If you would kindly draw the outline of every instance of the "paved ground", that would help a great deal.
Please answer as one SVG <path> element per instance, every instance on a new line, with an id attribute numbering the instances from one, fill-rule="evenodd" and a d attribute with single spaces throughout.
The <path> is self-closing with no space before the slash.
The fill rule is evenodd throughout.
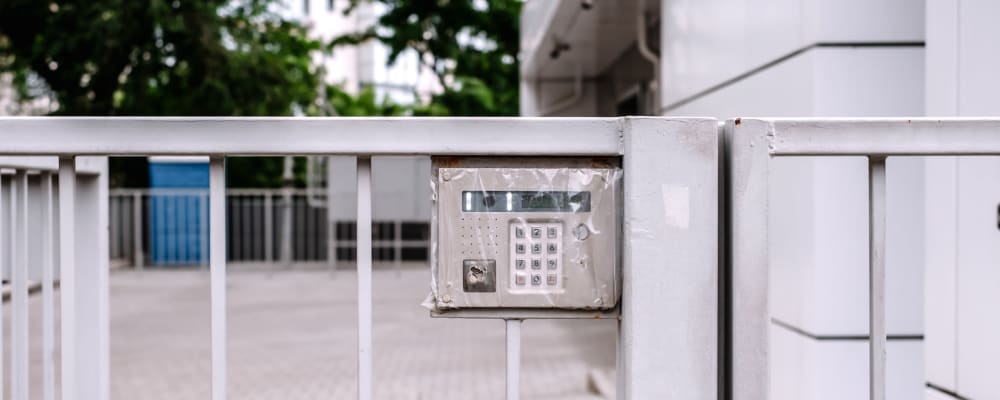
<path id="1" fill-rule="evenodd" d="M 229 282 L 229 389 L 232 399 L 349 399 L 354 397 L 356 365 L 355 278 L 353 272 L 340 272 L 335 278 L 325 271 L 247 272 L 231 272 Z M 426 294 L 429 271 L 423 269 L 406 269 L 398 277 L 394 271 L 375 271 L 374 340 L 375 396 L 379 399 L 502 399 L 504 383 L 504 329 L 502 321 L 431 319 L 419 304 Z M 111 274 L 112 398 L 124 400 L 159 399 L 208 399 L 210 392 L 209 280 L 207 273 L 199 271 L 146 271 L 142 273 L 118 271 Z M 614 322 L 590 320 L 570 321 L 526 321 L 523 328 L 522 397 L 530 399 L 593 399 L 586 391 L 588 369 L 614 367 Z M 33 398 L 38 398 L 40 325 L 33 316 Z M 32 316 L 40 315 L 40 297 L 32 296 Z M 9 319 L 8 304 L 3 315 Z"/>

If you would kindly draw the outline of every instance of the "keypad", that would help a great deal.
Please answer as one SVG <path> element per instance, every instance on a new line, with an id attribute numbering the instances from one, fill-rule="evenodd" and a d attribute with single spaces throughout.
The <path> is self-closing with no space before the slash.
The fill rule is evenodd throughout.
<path id="1" fill-rule="evenodd" d="M 510 257 L 512 266 L 510 270 L 511 278 L 511 288 L 519 292 L 541 293 L 562 291 L 562 244 L 563 230 L 562 223 L 557 221 L 545 222 L 515 222 L 510 225 Z"/>

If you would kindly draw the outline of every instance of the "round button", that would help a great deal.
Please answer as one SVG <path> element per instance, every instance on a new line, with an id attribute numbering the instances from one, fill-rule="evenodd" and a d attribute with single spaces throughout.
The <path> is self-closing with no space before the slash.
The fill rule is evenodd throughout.
<path id="1" fill-rule="evenodd" d="M 590 236 L 590 232 L 587 226 L 583 224 L 581 224 L 574 228 L 573 232 L 576 239 L 581 241 L 585 240 Z"/>

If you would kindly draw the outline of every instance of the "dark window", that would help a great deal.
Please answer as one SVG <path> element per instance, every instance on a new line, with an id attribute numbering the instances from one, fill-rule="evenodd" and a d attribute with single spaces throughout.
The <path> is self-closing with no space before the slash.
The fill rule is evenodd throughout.
<path id="1" fill-rule="evenodd" d="M 305 15 L 309 15 L 310 13 L 310 1 L 312 0 L 303 0 L 303 11 Z"/>
<path id="2" fill-rule="evenodd" d="M 333 11 L 335 8 L 335 0 L 329 0 L 327 1 L 328 11 Z"/>

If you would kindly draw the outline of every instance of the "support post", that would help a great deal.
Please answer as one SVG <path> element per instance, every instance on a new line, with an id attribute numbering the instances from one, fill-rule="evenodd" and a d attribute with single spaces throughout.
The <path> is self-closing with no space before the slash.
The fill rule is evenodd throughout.
<path id="1" fill-rule="evenodd" d="M 360 155 L 357 159 L 357 208 L 356 241 L 358 295 L 358 400 L 370 400 L 372 396 L 372 287 L 372 249 L 371 190 L 371 158 Z"/>
<path id="2" fill-rule="evenodd" d="M 142 199 L 143 195 L 141 191 L 136 191 L 132 196 L 132 241 L 133 265 L 135 269 L 140 270 L 144 269 L 144 258 L 142 242 L 143 236 L 143 210 Z"/>
<path id="3" fill-rule="evenodd" d="M 74 157 L 59 157 L 59 218 L 60 250 L 59 255 L 60 269 L 61 357 L 61 396 L 63 400 L 73 400 L 77 398 L 76 373 L 76 314 L 75 310 L 76 284 L 76 258 L 75 254 L 76 240 L 75 236 L 76 170 Z"/>
<path id="4" fill-rule="evenodd" d="M 770 332 L 768 236 L 768 187 L 770 160 L 766 122 L 760 121 L 735 120 L 725 122 L 725 138 L 728 150 L 726 173 L 727 178 L 729 217 L 727 223 L 728 237 L 742 239 L 729 241 L 725 266 L 730 284 L 729 313 L 728 348 L 723 352 L 730 355 L 725 365 L 726 377 L 721 386 L 730 392 L 727 397 L 734 400 L 763 400 L 769 397 L 770 368 L 769 364 Z"/>
<path id="5" fill-rule="evenodd" d="M 41 231 L 42 253 L 42 324 L 43 328 L 42 337 L 42 400 L 55 400 L 55 362 L 54 358 L 55 340 L 55 334 L 54 330 L 55 322 L 54 295 L 54 236 L 55 232 L 53 208 L 54 197 L 52 173 L 44 172 L 41 177 L 42 225 Z"/>
<path id="6" fill-rule="evenodd" d="M 331 274 L 335 276 L 337 268 L 337 241 L 336 222 L 334 209 L 335 205 L 334 200 L 335 192 L 335 188 L 333 184 L 333 177 L 335 172 L 333 160 L 332 156 L 326 156 L 326 203 L 327 254 L 327 261 Z"/>
<path id="7" fill-rule="evenodd" d="M 224 164 L 226 159 L 222 156 L 211 156 L 210 161 L 210 191 L 209 195 L 210 231 L 210 246 L 209 250 L 210 262 L 211 297 L 211 324 L 212 400 L 225 400 L 227 395 L 227 356 L 226 289 L 226 212 L 225 173 Z"/>
<path id="8" fill-rule="evenodd" d="M 718 395 L 717 337 L 718 333 L 718 152 L 718 125 L 714 119 L 676 121 L 653 118 L 629 118 L 624 119 L 624 169 L 628 174 L 624 187 L 624 249 L 622 313 L 620 340 L 619 399 L 715 399 Z"/>
<path id="9" fill-rule="evenodd" d="M 516 319 L 505 319 L 506 337 L 506 400 L 519 400 L 520 368 L 521 338 L 521 325 L 524 320 Z"/>
<path id="10" fill-rule="evenodd" d="M 11 398 L 15 400 L 29 400 L 29 333 L 28 286 L 28 231 L 28 178 L 25 170 L 17 170 L 12 183 L 11 214 L 15 229 L 11 247 L 13 264 L 11 278 L 12 288 L 11 347 L 12 351 L 11 360 Z"/>
<path id="11" fill-rule="evenodd" d="M 886 157 L 870 156 L 869 161 L 869 302 L 870 346 L 869 360 L 870 400 L 886 400 L 886 332 L 885 287 L 886 215 Z"/>

